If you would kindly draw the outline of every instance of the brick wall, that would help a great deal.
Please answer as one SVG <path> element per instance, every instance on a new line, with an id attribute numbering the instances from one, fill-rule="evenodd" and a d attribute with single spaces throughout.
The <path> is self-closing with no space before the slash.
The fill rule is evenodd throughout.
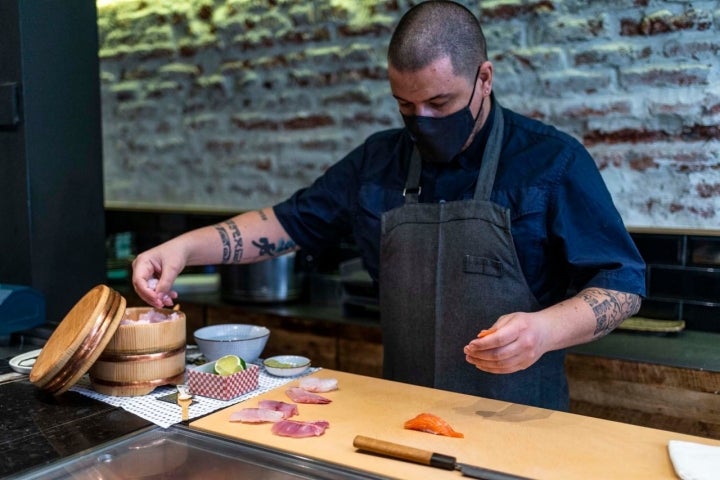
<path id="1" fill-rule="evenodd" d="M 385 53 L 391 30 L 399 17 L 413 2 L 405 0 L 372 1 L 368 0 L 99 0 L 106 200 L 112 203 L 178 208 L 197 207 L 227 211 L 252 209 L 281 200 L 313 179 L 375 130 L 402 125 L 387 83 Z M 495 71 L 494 91 L 505 106 L 558 126 L 580 139 L 591 151 L 628 226 L 652 226 L 717 228 L 720 224 L 720 8 L 717 1 L 610 0 L 599 2 L 572 0 L 497 0 L 464 2 L 482 18 Z"/>

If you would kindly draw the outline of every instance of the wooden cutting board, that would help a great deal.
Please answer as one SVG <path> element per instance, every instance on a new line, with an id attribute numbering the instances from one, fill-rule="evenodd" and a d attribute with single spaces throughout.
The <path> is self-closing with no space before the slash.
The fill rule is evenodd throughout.
<path id="1" fill-rule="evenodd" d="M 331 425 L 321 437 L 293 439 L 271 434 L 271 424 L 247 424 L 228 422 L 230 413 L 245 407 L 256 407 L 260 399 L 292 401 L 284 394 L 288 387 L 297 385 L 297 381 L 190 423 L 192 428 L 246 442 L 258 444 L 394 478 L 428 478 L 439 479 L 462 478 L 459 473 L 358 452 L 352 445 L 355 435 L 363 435 L 454 456 L 461 462 L 537 479 L 573 478 L 655 480 L 676 478 L 667 451 L 668 440 L 675 439 L 720 446 L 718 441 L 554 411 L 514 404 L 324 369 L 312 374 L 318 377 L 339 379 L 339 390 L 323 394 L 333 401 L 325 405 L 298 405 L 299 413 L 294 419 L 307 421 L 327 420 Z M 447 421 L 455 430 L 463 433 L 465 438 L 451 438 L 403 429 L 403 422 L 423 412 L 434 413 Z"/>

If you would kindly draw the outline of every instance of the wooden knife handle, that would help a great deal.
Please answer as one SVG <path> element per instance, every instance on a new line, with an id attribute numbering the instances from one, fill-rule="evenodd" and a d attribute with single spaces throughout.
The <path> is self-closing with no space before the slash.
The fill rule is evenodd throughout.
<path id="1" fill-rule="evenodd" d="M 425 465 L 451 470 L 455 469 L 456 463 L 456 458 L 454 457 L 408 446 L 369 437 L 358 435 L 354 438 L 353 446 L 358 449 L 395 458 Z"/>

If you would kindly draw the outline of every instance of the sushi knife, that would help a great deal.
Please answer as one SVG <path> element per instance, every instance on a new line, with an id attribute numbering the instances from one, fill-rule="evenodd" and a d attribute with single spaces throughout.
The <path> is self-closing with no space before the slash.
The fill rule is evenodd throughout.
<path id="1" fill-rule="evenodd" d="M 529 478 L 457 462 L 455 457 L 382 440 L 364 436 L 358 434 L 353 441 L 353 446 L 357 449 L 398 459 L 434 467 L 449 470 L 459 470 L 463 476 L 486 480 L 531 480 Z"/>

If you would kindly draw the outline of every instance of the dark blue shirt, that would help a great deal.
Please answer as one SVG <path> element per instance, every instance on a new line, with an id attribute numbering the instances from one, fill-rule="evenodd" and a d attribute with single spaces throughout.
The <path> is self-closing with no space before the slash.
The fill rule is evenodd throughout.
<path id="1" fill-rule="evenodd" d="M 565 298 L 568 288 L 579 290 L 590 286 L 645 295 L 645 265 L 626 229 L 596 166 L 586 149 L 574 138 L 540 122 L 503 109 L 504 125 L 502 151 L 490 200 L 509 209 L 512 221 L 512 235 L 523 272 L 532 291 L 543 308 Z M 292 239 L 307 252 L 318 253 L 350 233 L 354 236 L 368 271 L 374 279 L 378 279 L 381 213 L 403 205 L 403 194 L 413 143 L 406 129 L 394 129 L 376 133 L 328 170 L 309 187 L 300 190 L 287 200 L 273 207 L 278 219 Z M 472 198 L 490 125 L 486 124 L 468 149 L 450 164 L 423 164 L 420 202 L 451 201 Z"/>

